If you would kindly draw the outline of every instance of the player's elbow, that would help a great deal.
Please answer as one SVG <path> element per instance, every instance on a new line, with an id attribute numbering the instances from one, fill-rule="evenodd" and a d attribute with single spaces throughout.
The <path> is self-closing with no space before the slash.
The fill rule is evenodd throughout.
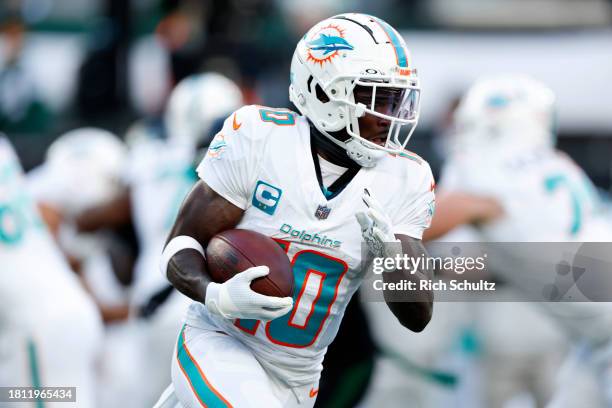
<path id="1" fill-rule="evenodd" d="M 422 332 L 427 326 L 431 320 L 432 316 L 432 304 L 426 304 L 421 307 L 421 311 L 417 314 L 405 324 L 403 324 L 406 328 L 414 332 Z"/>
<path id="2" fill-rule="evenodd" d="M 172 286 L 177 287 L 181 282 L 181 277 L 179 274 L 177 269 L 168 267 L 166 271 L 166 276 L 167 280 Z"/>
<path id="3" fill-rule="evenodd" d="M 406 302 L 404 303 L 387 303 L 390 309 L 396 317 L 402 326 L 414 332 L 422 332 L 431 320 L 433 311 L 433 302 Z"/>

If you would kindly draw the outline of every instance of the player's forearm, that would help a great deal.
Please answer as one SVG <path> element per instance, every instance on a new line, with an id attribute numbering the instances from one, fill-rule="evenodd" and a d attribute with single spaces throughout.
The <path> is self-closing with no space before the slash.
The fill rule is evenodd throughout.
<path id="1" fill-rule="evenodd" d="M 211 281 L 208 274 L 204 257 L 198 251 L 191 249 L 186 249 L 179 252 L 172 257 L 168 263 L 167 272 L 167 277 L 170 283 L 178 290 L 185 295 L 192 299 L 203 303 L 205 299 L 206 288 Z"/>
<path id="2" fill-rule="evenodd" d="M 170 233 L 164 252 L 168 250 L 171 242 L 178 237 L 184 237 L 183 242 L 191 240 L 192 244 L 187 246 L 193 249 L 184 249 L 177 252 L 171 251 L 172 256 L 168 258 L 166 276 L 173 286 L 182 293 L 194 300 L 204 302 L 207 287 L 211 280 L 208 273 L 204 254 L 204 250 L 213 236 L 218 233 L 232 228 L 238 223 L 244 211 L 233 205 L 217 194 L 204 183 L 199 180 L 185 199 Z"/>
<path id="3" fill-rule="evenodd" d="M 385 300 L 389 308 L 398 319 L 402 325 L 412 331 L 419 332 L 425 328 L 431 319 L 433 308 L 433 291 L 421 289 L 420 281 L 425 280 L 431 280 L 433 277 L 433 271 L 422 268 L 415 271 L 400 269 L 390 272 L 385 272 L 382 276 L 385 283 L 398 283 L 407 281 L 412 283 L 413 290 L 399 294 L 396 291 L 384 291 Z M 421 241 L 407 236 L 395 236 L 401 241 L 402 251 L 407 257 L 420 257 L 428 254 Z"/>
<path id="4" fill-rule="evenodd" d="M 75 221 L 78 230 L 82 232 L 91 232 L 103 228 L 112 228 L 124 225 L 130 222 L 131 218 L 131 200 L 129 190 L 125 189 L 120 195 L 111 201 L 88 209 L 79 214 Z"/>
<path id="5" fill-rule="evenodd" d="M 409 299 L 404 292 L 402 300 L 397 298 L 397 293 L 384 292 L 385 300 L 389 308 L 403 326 L 415 332 L 420 332 L 425 328 L 431 319 L 433 310 L 433 292 L 430 290 L 411 290 L 408 295 Z M 402 270 L 397 270 L 393 272 L 387 272 L 383 274 L 383 279 L 385 283 L 399 283 L 403 281 L 414 282 L 414 287 L 419 289 L 421 280 L 426 279 L 430 279 L 426 273 L 422 271 L 418 271 L 412 274 Z"/>

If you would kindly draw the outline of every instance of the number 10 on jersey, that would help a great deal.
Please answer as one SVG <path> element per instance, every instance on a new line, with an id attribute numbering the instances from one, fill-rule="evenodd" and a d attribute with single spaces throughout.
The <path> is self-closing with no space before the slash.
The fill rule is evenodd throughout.
<path id="1" fill-rule="evenodd" d="M 294 306 L 291 312 L 266 324 L 265 331 L 267 338 L 273 343 L 289 347 L 302 348 L 312 345 L 318 337 L 330 313 L 337 296 L 340 283 L 348 269 L 348 265 L 344 261 L 313 250 L 304 250 L 296 253 L 291 261 L 295 282 L 293 297 L 294 301 Z M 254 335 L 261 321 L 242 319 L 237 319 L 235 325 L 242 330 Z M 278 241 L 284 250 L 288 253 L 290 243 L 286 241 Z"/>

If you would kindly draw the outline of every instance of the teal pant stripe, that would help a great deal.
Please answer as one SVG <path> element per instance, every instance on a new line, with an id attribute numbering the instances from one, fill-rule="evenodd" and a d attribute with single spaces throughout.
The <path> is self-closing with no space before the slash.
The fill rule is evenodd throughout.
<path id="1" fill-rule="evenodd" d="M 224 408 L 231 407 L 212 387 L 207 380 L 185 345 L 185 338 L 184 333 L 185 327 L 184 325 L 179 337 L 177 349 L 177 357 L 180 367 L 187 378 L 192 389 L 203 406 L 210 408 Z"/>
<path id="2" fill-rule="evenodd" d="M 41 383 L 38 362 L 36 347 L 32 339 L 28 339 L 27 346 L 28 355 L 30 372 L 31 376 L 31 384 L 33 388 L 37 389 L 41 389 Z M 44 408 L 44 402 L 42 399 L 38 398 L 36 402 L 36 408 Z"/>

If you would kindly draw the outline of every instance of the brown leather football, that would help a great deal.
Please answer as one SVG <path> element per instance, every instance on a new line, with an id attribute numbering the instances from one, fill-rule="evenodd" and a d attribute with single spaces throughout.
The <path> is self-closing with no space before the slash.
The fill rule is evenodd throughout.
<path id="1" fill-rule="evenodd" d="M 211 239 L 206 249 L 207 266 L 210 277 L 214 282 L 221 283 L 226 281 L 236 274 L 254 266 L 267 265 L 271 272 L 266 276 L 256 279 L 251 283 L 251 287 L 254 291 L 264 295 L 280 297 L 292 296 L 294 284 L 293 272 L 288 257 L 279 244 L 270 238 L 254 231 L 242 229 L 234 229 L 221 232 Z"/>

